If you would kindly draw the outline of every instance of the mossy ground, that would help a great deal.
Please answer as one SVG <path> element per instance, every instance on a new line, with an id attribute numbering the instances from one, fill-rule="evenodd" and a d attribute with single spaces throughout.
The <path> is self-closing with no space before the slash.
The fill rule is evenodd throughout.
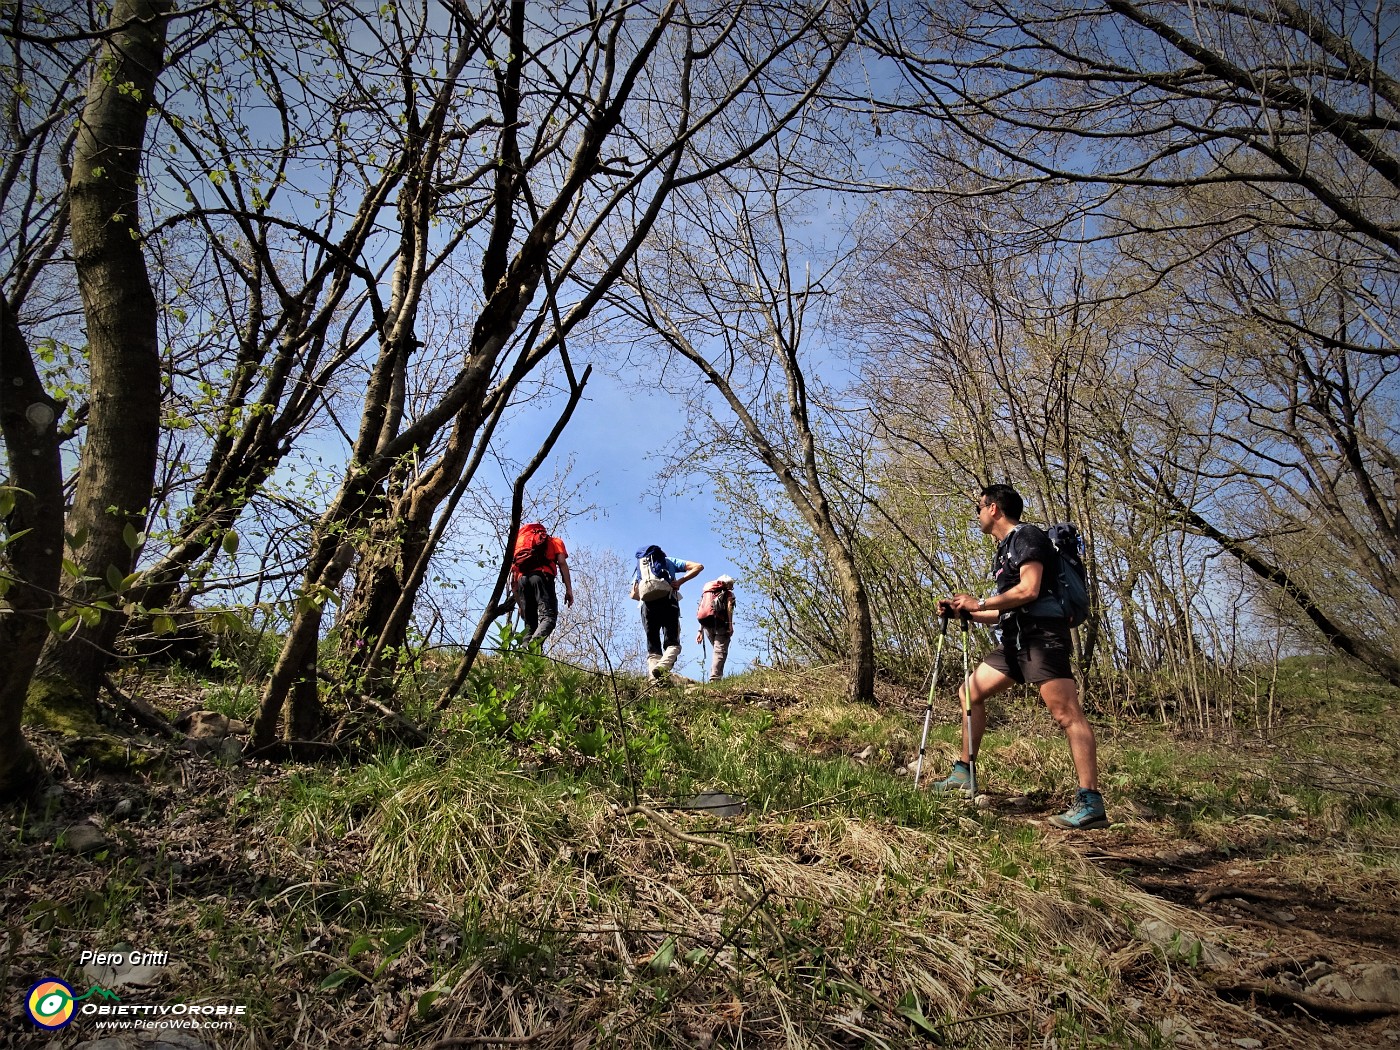
<path id="1" fill-rule="evenodd" d="M 165 761 L 163 750 L 144 746 L 133 747 L 131 734 L 113 724 L 110 711 L 97 703 L 80 695 L 69 683 L 60 678 L 35 678 L 30 688 L 24 714 L 24 725 L 54 736 L 67 768 L 114 774 L 137 774 L 153 770 Z"/>

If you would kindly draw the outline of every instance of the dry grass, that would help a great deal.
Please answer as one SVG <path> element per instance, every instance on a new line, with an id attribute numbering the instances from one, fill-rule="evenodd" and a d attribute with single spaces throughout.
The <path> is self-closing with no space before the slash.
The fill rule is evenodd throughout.
<path id="1" fill-rule="evenodd" d="M 1086 846 L 1030 823 L 919 794 L 894 769 L 908 757 L 918 712 L 845 706 L 829 679 L 772 677 L 672 698 L 673 738 L 653 771 L 679 795 L 707 785 L 749 799 L 748 815 L 727 821 L 674 809 L 655 795 L 638 808 L 606 764 L 562 761 L 540 768 L 528 750 L 461 737 L 355 768 L 223 771 L 185 759 L 185 784 L 73 784 L 74 812 L 107 812 L 113 792 L 146 794 L 110 858 L 70 858 L 47 842 L 36 814 L 12 814 L 3 859 L 16 867 L 0 898 L 8 914 L 34 916 L 39 903 L 97 897 L 108 902 L 31 932 L 6 963 L 6 987 L 37 971 L 71 972 L 75 946 L 141 939 L 182 959 L 160 987 L 161 996 L 204 995 L 251 1003 L 255 1017 L 246 1030 L 213 1042 L 231 1048 L 523 1045 L 549 1050 L 588 1047 L 908 1047 L 927 1039 L 962 1047 L 1165 1046 L 1197 1038 L 1204 1046 L 1265 1031 L 1297 1044 L 1298 1030 L 1215 995 L 1191 954 L 1149 945 L 1138 932 L 1150 918 L 1239 954 L 1250 948 L 1238 930 L 1129 884 L 1086 856 Z M 1189 835 L 1207 843 L 1249 806 L 1228 811 L 1165 740 L 1149 752 L 1122 738 L 1105 742 L 1106 768 L 1124 796 L 1152 785 L 1170 793 L 1194 783 L 1191 808 L 1215 814 L 1189 825 Z M 1068 771 L 1062 743 L 1008 720 L 991 736 L 985 761 L 1009 789 L 1056 791 Z M 1310 856 L 1316 884 L 1372 878 L 1378 900 L 1400 889 L 1400 871 L 1382 855 L 1339 848 Z M 1151 834 L 1182 832 L 1140 821 L 1090 840 L 1108 851 Z M 879 742 L 882 760 L 863 768 L 845 758 L 863 742 Z M 1253 778 L 1276 808 L 1284 785 Z M 1280 825 L 1277 849 L 1303 855 L 1307 836 L 1288 846 Z M 1329 817 L 1344 831 L 1354 814 Z"/>

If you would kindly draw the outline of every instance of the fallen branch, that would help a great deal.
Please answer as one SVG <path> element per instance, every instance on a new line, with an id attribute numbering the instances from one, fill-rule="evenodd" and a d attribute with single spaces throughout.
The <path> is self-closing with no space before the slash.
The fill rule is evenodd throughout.
<path id="1" fill-rule="evenodd" d="M 419 745 L 427 745 L 431 739 L 422 729 L 385 705 L 369 696 L 361 694 L 358 699 L 362 703 L 380 714 L 393 723 L 406 734 L 415 743 Z"/>
<path id="2" fill-rule="evenodd" d="M 1341 1021 L 1364 1021 L 1386 1016 L 1400 1015 L 1400 1004 L 1355 1000 L 1343 1000 L 1291 990 L 1272 981 L 1246 980 L 1219 980 L 1213 985 L 1218 994 L 1235 994 L 1252 996 L 1268 1002 L 1298 1006 L 1320 1017 Z"/>
<path id="3" fill-rule="evenodd" d="M 1224 898 L 1236 898 L 1244 900 L 1259 901 L 1276 904 L 1290 904 L 1296 899 L 1296 895 L 1286 893 L 1243 886 L 1218 885 L 1201 891 L 1197 896 L 1197 903 L 1204 904 Z"/>
<path id="4" fill-rule="evenodd" d="M 1288 956 L 1277 956 L 1258 961 L 1251 968 L 1256 978 L 1265 978 L 1288 971 L 1292 971 L 1300 974 L 1320 962 L 1332 965 L 1335 961 L 1330 955 L 1313 953 L 1302 957 Z"/>
<path id="5" fill-rule="evenodd" d="M 1279 927 L 1291 928 L 1287 920 L 1283 919 L 1280 915 L 1270 912 L 1264 908 L 1242 897 L 1223 897 L 1232 906 L 1243 911 L 1261 921 Z"/>
<path id="6" fill-rule="evenodd" d="M 104 688 L 131 717 L 142 727 L 163 737 L 172 737 L 176 734 L 173 726 L 151 705 L 135 697 L 123 693 L 108 675 L 103 675 L 101 681 Z"/>

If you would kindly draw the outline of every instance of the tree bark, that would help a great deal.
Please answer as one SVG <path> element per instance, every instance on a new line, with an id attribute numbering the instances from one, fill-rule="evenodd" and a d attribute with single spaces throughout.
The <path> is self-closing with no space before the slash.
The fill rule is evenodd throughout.
<path id="1" fill-rule="evenodd" d="M 8 490 L 0 492 L 0 507 L 13 503 L 5 521 L 10 539 L 0 550 L 12 581 L 0 580 L 0 652 L 7 654 L 0 670 L 0 798 L 15 797 L 35 782 L 41 767 L 20 728 L 30 680 L 50 631 L 47 619 L 59 582 L 62 553 L 63 511 L 62 475 L 57 420 L 63 407 L 45 393 L 16 317 L 6 297 L 0 297 L 0 425 L 8 457 Z"/>
<path id="2" fill-rule="evenodd" d="M 873 702 L 876 665 L 871 608 L 868 594 L 855 557 L 827 521 L 817 524 L 823 545 L 840 582 L 843 600 L 850 670 L 848 684 L 850 699 L 860 702 Z"/>
<path id="3" fill-rule="evenodd" d="M 50 641 L 38 672 L 84 700 L 94 700 L 120 624 L 109 569 L 124 578 L 131 573 L 138 553 L 134 537 L 144 530 L 155 473 L 160 428 L 161 372 L 157 334 L 157 308 L 137 227 L 141 159 L 153 89 L 162 64 L 170 0 L 117 0 L 111 14 L 112 33 L 97 59 L 79 125 L 69 186 L 72 249 L 87 329 L 90 366 L 89 419 L 68 531 L 84 540 L 74 559 L 82 575 L 66 587 L 65 601 L 96 614 L 66 637 Z"/>

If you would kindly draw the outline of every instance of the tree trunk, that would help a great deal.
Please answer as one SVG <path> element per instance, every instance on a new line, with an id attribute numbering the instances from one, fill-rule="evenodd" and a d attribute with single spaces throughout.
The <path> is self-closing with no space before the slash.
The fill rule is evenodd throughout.
<path id="1" fill-rule="evenodd" d="M 400 607 L 400 598 L 406 596 L 410 611 L 421 579 L 413 571 L 427 547 L 432 522 L 412 516 L 412 509 L 390 506 L 385 516 L 369 523 L 369 540 L 362 545 L 355 571 L 355 588 L 340 617 L 340 653 L 345 665 L 343 680 L 346 687 L 377 693 L 385 682 L 393 680 L 393 656 L 383 656 L 390 650 L 401 649 L 407 639 L 408 616 L 395 614 Z M 371 659 L 377 650 L 382 659 Z M 436 504 L 426 509 L 430 516 Z"/>
<path id="2" fill-rule="evenodd" d="M 836 572 L 842 593 L 848 657 L 850 664 L 848 687 L 850 699 L 857 702 L 873 702 L 876 665 L 871 608 L 868 594 L 854 557 L 827 522 L 819 525 L 819 533 L 828 558 Z"/>
<path id="3" fill-rule="evenodd" d="M 115 604 L 111 578 L 129 576 L 136 560 L 135 536 L 144 531 L 157 459 L 161 404 L 161 370 L 157 334 L 157 308 L 137 227 L 140 162 L 153 88 L 162 65 L 169 0 L 117 0 L 110 18 L 114 31 L 98 57 L 81 117 L 69 183 L 71 235 L 76 274 L 84 308 L 90 361 L 89 419 L 68 531 L 85 540 L 73 558 L 83 574 L 66 588 L 65 600 L 94 614 L 68 637 L 50 642 L 39 673 L 84 700 L 94 699 L 122 617 L 93 603 Z"/>
<path id="4" fill-rule="evenodd" d="M 0 670 L 0 798 L 14 797 L 36 782 L 41 767 L 20 728 L 30 680 L 50 631 L 46 618 L 59 583 L 63 532 L 63 493 L 57 418 L 63 408 L 45 393 L 16 318 L 6 298 L 0 294 L 0 371 L 6 379 L 0 386 L 0 429 L 8 454 L 8 480 L 12 488 L 0 493 L 0 516 L 6 517 L 10 540 L 2 549 L 12 581 L 7 588 L 0 582 L 0 651 L 6 655 Z"/>
<path id="5" fill-rule="evenodd" d="M 314 547 L 305 578 L 302 595 L 275 666 L 261 697 L 259 709 L 253 722 L 249 741 L 255 749 L 267 748 L 276 741 L 279 718 L 283 716 L 288 739 L 313 740 L 321 729 L 321 712 L 317 684 L 317 649 L 325 596 L 339 584 L 353 559 L 354 547 L 336 539 L 332 530 L 323 530 Z M 343 519 L 346 503 L 358 502 L 355 490 L 346 490 L 327 513 L 324 519 L 333 523 Z"/>

